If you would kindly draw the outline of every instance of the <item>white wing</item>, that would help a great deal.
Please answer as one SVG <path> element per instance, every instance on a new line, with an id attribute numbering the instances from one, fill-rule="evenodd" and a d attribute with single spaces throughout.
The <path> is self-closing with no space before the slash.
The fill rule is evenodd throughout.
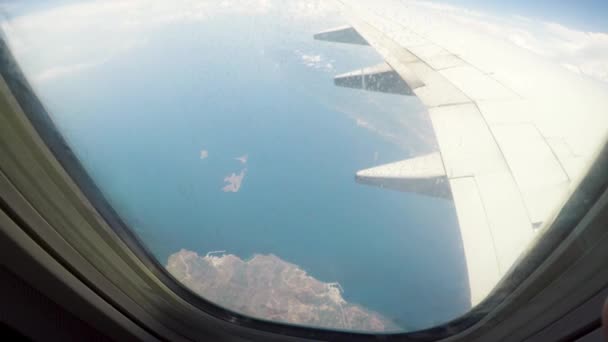
<path id="1" fill-rule="evenodd" d="M 472 306 L 484 299 L 527 247 L 541 225 L 550 222 L 578 179 L 582 177 L 598 148 L 606 139 L 608 128 L 608 88 L 603 84 L 573 73 L 505 40 L 497 40 L 485 32 L 475 30 L 461 20 L 427 4 L 398 2 L 386 0 L 364 6 L 354 1 L 343 1 L 343 9 L 353 28 L 342 28 L 317 35 L 317 39 L 331 40 L 336 33 L 346 40 L 345 34 L 359 33 L 357 44 L 370 44 L 382 55 L 386 62 L 407 83 L 406 87 L 426 105 L 436 134 L 440 159 L 434 154 L 360 171 L 356 174 L 360 181 L 379 185 L 401 183 L 400 190 L 423 192 L 434 182 L 447 178 L 457 212 L 468 270 Z"/>

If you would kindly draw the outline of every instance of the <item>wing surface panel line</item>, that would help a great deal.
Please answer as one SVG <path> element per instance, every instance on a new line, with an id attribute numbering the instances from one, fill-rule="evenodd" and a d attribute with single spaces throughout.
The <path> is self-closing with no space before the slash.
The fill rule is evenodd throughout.
<path id="1" fill-rule="evenodd" d="M 493 250 L 495 251 L 494 255 L 494 259 L 496 263 L 497 267 L 497 268 L 501 274 L 505 274 L 501 268 L 501 264 L 497 253 L 496 254 L 497 249 L 497 245 L 495 239 L 494 233 L 492 229 L 489 229 L 489 234 L 491 238 L 492 246 Z M 486 206 L 483 200 L 483 195 L 479 190 L 479 185 L 475 177 L 471 177 L 474 183 L 479 197 L 482 199 L 481 204 L 483 211 L 485 215 L 485 218 L 488 223 L 491 222 L 487 211 Z"/>

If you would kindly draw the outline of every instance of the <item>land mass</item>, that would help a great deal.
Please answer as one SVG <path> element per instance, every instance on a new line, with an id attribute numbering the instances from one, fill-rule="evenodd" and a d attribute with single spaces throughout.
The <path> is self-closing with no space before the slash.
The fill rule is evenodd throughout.
<path id="1" fill-rule="evenodd" d="M 229 309 L 251 316 L 268 320 L 311 326 L 344 330 L 375 331 L 379 332 L 400 330 L 396 325 L 379 314 L 355 304 L 349 303 L 343 299 L 340 285 L 336 283 L 325 283 L 310 276 L 296 265 L 287 262 L 274 255 L 255 255 L 252 259 L 245 261 L 234 255 L 209 253 L 203 257 L 194 252 L 183 249 L 168 258 L 167 269 L 171 274 L 194 292 L 211 301 Z"/>
<path id="2" fill-rule="evenodd" d="M 243 180 L 245 176 L 246 169 L 242 169 L 239 174 L 233 173 L 231 175 L 227 176 L 224 178 L 224 182 L 229 183 L 221 189 L 225 192 L 238 192 L 242 184 Z"/>

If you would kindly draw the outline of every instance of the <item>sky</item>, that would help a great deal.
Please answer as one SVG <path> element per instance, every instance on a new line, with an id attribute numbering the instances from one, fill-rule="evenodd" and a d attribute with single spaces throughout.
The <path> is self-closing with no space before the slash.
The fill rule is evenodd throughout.
<path id="1" fill-rule="evenodd" d="M 502 0 L 442 0 L 431 2 L 450 4 L 458 7 L 484 11 L 496 14 L 520 15 L 550 22 L 557 22 L 578 30 L 598 32 L 608 32 L 608 23 L 605 19 L 608 12 L 608 2 L 601 0 L 580 0 L 576 1 L 558 0 L 539 0 L 535 1 L 521 0 L 506 1 Z M 44 11 L 55 7 L 84 2 L 77 0 L 39 0 L 35 4 L 11 0 L 1 0 L 0 7 L 6 7 L 6 14 L 13 16 L 34 11 Z"/>
<path id="2" fill-rule="evenodd" d="M 539 19 L 544 21 L 560 23 L 571 28 L 585 31 L 602 32 L 608 32 L 608 23 L 605 19 L 608 12 L 608 2 L 601 0 L 581 0 L 577 1 L 557 0 L 539 0 L 535 1 L 519 0 L 503 1 L 505 0 L 446 0 L 442 1 L 436 1 L 462 7 L 486 11 L 497 14 L 519 15 Z"/>

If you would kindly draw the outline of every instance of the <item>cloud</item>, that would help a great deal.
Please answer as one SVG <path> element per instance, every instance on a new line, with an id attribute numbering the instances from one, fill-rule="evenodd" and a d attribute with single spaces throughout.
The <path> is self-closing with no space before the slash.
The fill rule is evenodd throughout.
<path id="1" fill-rule="evenodd" d="M 555 23 L 544 23 L 544 30 L 553 38 L 545 40 L 545 49 L 551 52 L 553 58 L 566 68 L 578 70 L 577 72 L 608 82 L 608 33 L 589 32 L 577 31 Z"/>
<path id="2" fill-rule="evenodd" d="M 414 1 L 409 3 L 423 9 L 433 11 L 439 22 L 450 20 L 462 24 L 462 26 L 478 32 L 483 32 L 499 40 L 503 40 L 549 60 L 567 69 L 608 83 L 608 33 L 596 32 L 588 32 L 570 28 L 558 23 L 543 21 L 521 15 L 509 16 L 502 16 L 434 2 L 420 1 Z M 436 26 L 441 26 L 438 22 Z"/>
<path id="3" fill-rule="evenodd" d="M 89 70 L 142 44 L 146 44 L 156 33 L 170 25 L 201 22 L 220 15 L 276 15 L 280 20 L 294 22 L 314 17 L 327 17 L 335 7 L 321 0 L 308 1 L 300 0 L 286 2 L 274 0 L 178 0 L 172 1 L 132 0 L 98 1 L 76 2 L 35 9 L 28 13 L 24 11 L 11 15 L 10 10 L 17 11 L 19 7 L 8 7 L 4 9 L 8 12 L 1 24 L 10 46 L 28 76 L 34 81 L 46 81 Z"/>
<path id="4" fill-rule="evenodd" d="M 303 64 L 311 68 L 316 69 L 327 71 L 333 71 L 334 69 L 333 60 L 326 60 L 322 55 L 318 54 L 308 54 L 303 52 L 299 50 L 294 51 L 300 58 Z"/>
<path id="5" fill-rule="evenodd" d="M 246 169 L 242 169 L 238 175 L 234 173 L 225 177 L 223 182 L 229 183 L 223 187 L 221 191 L 228 192 L 237 192 L 239 191 L 245 176 Z"/>
<path id="6" fill-rule="evenodd" d="M 608 33 L 588 32 L 572 29 L 557 23 L 545 22 L 523 21 L 519 20 L 506 24 L 500 32 L 511 42 L 516 45 L 553 61 L 567 69 L 608 83 Z"/>
<path id="7" fill-rule="evenodd" d="M 209 153 L 208 152 L 208 151 L 203 149 L 203 150 L 200 151 L 200 159 L 203 160 L 207 158 L 208 158 Z"/>
<path id="8" fill-rule="evenodd" d="M 317 66 L 322 61 L 322 57 L 319 55 L 309 55 L 303 54 L 301 57 L 305 64 L 309 65 L 310 66 Z"/>

